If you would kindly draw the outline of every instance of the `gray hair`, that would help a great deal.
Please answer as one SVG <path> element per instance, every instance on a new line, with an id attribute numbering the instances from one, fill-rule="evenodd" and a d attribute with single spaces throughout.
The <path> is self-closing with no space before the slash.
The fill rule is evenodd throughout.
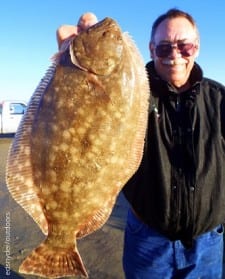
<path id="1" fill-rule="evenodd" d="M 192 25 L 196 31 L 196 33 L 198 40 L 200 40 L 199 35 L 198 29 L 195 21 L 193 17 L 189 14 L 181 10 L 177 9 L 174 8 L 169 10 L 165 13 L 159 16 L 154 22 L 152 26 L 150 42 L 154 42 L 154 37 L 157 29 L 161 22 L 162 22 L 166 19 L 171 19 L 181 17 L 186 18 Z"/>

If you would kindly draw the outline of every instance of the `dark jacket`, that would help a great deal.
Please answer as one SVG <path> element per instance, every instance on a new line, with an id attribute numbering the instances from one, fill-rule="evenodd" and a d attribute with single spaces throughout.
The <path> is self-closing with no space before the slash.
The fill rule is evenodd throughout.
<path id="1" fill-rule="evenodd" d="M 137 214 L 146 223 L 165 235 L 172 240 L 191 240 L 196 236 L 210 230 L 225 221 L 225 87 L 215 81 L 203 78 L 201 69 L 196 63 L 193 67 L 190 78 L 192 86 L 188 91 L 177 94 L 176 90 L 158 76 L 155 71 L 153 62 L 148 62 L 147 67 L 150 81 L 151 93 L 149 115 L 149 122 L 144 153 L 142 162 L 137 172 L 124 187 L 123 192 Z"/>

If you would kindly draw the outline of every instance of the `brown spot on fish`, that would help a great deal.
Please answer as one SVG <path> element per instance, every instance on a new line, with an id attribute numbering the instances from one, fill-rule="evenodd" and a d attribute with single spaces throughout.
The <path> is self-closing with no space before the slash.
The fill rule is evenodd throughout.
<path id="1" fill-rule="evenodd" d="M 13 197 L 31 216 L 47 236 L 45 241 L 26 258 L 20 267 L 20 272 L 52 278 L 75 275 L 87 277 L 87 273 L 84 266 L 76 245 L 76 238 L 85 236 L 100 228 L 107 220 L 111 212 L 117 196 L 123 186 L 138 168 L 142 157 L 145 133 L 147 124 L 149 90 L 147 77 L 144 63 L 134 43 L 127 33 L 122 33 L 117 23 L 111 18 L 107 18 L 72 39 L 68 50 L 62 55 L 60 60 L 52 66 L 38 86 L 31 99 L 26 113 L 21 123 L 9 153 L 7 165 L 7 181 L 8 187 Z"/>

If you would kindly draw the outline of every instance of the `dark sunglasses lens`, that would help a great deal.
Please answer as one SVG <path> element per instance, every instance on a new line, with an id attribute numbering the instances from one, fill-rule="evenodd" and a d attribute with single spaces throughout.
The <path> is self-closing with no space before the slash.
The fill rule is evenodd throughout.
<path id="1" fill-rule="evenodd" d="M 178 44 L 177 46 L 179 50 L 182 55 L 188 57 L 188 56 L 192 56 L 194 52 L 195 47 L 194 46 L 192 43 L 188 43 L 184 44 L 185 43 L 181 44 Z"/>
<path id="2" fill-rule="evenodd" d="M 192 56 L 194 53 L 195 48 L 194 44 L 190 43 L 179 43 L 181 44 L 177 44 L 177 47 L 182 56 L 189 57 L 187 56 Z M 155 52 L 156 50 L 156 55 L 161 58 L 165 58 L 169 56 L 170 55 L 173 48 L 174 47 L 170 44 L 163 44 L 156 46 Z"/>
<path id="3" fill-rule="evenodd" d="M 155 48 L 156 54 L 157 56 L 163 58 L 167 57 L 171 52 L 172 50 L 172 46 L 169 44 L 164 44 L 156 46 L 156 50 Z"/>

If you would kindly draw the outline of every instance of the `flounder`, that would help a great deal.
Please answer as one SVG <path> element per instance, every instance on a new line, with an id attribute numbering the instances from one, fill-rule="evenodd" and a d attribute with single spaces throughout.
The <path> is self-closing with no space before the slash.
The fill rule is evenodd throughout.
<path id="1" fill-rule="evenodd" d="M 122 32 L 118 24 L 111 17 L 105 19 L 81 33 L 70 41 L 69 47 L 58 61 L 51 66 L 38 86 L 30 100 L 27 110 L 16 134 L 8 156 L 6 174 L 7 185 L 12 196 L 36 222 L 46 236 L 46 240 L 26 258 L 18 270 L 22 273 L 33 274 L 50 278 L 57 278 L 65 276 L 88 276 L 77 248 L 76 239 L 87 235 L 100 228 L 109 217 L 118 194 L 124 185 L 137 169 L 141 161 L 148 115 L 149 97 L 149 90 L 148 81 L 143 60 L 135 44 L 128 34 Z"/>

